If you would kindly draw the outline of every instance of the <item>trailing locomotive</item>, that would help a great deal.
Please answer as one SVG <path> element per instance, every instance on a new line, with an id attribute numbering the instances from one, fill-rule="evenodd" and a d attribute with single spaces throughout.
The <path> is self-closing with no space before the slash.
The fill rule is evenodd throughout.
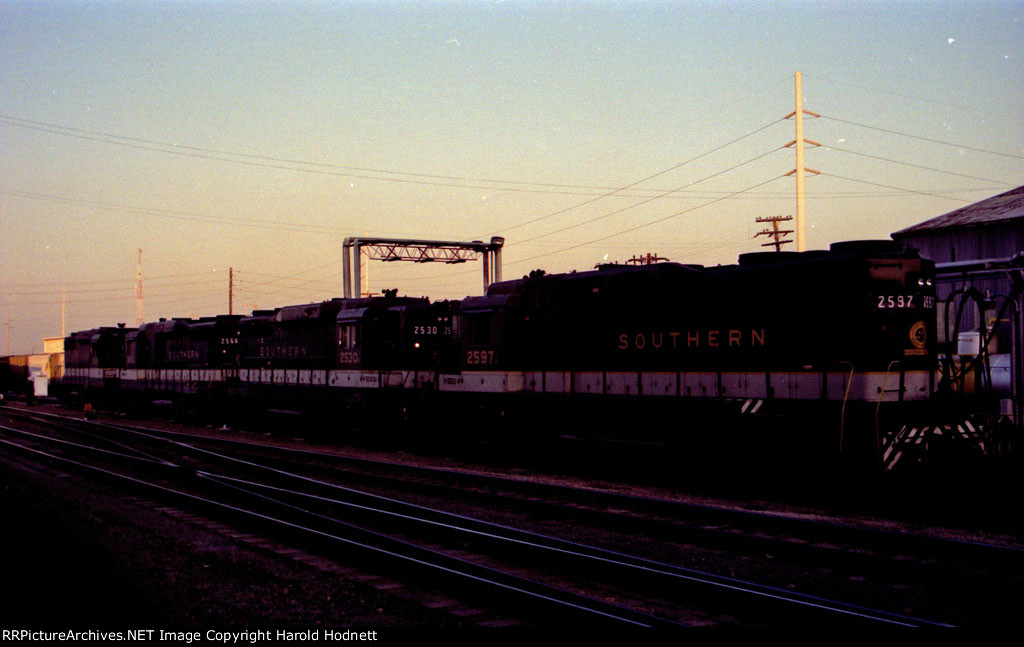
<path id="1" fill-rule="evenodd" d="M 615 424 L 659 428 L 659 436 L 677 439 L 710 436 L 740 419 L 769 421 L 817 451 L 877 455 L 883 427 L 895 425 L 927 403 L 936 387 L 934 264 L 890 241 L 835 243 L 827 252 L 745 254 L 737 265 L 708 267 L 667 263 L 636 267 L 607 266 L 591 271 L 523 278 L 491 285 L 486 295 L 446 303 L 395 296 L 335 300 L 237 316 L 154 322 L 139 329 L 105 328 L 73 334 L 67 340 L 66 386 L 92 396 L 131 393 L 135 399 L 203 402 L 220 411 L 229 403 L 323 414 L 341 425 L 369 411 L 427 410 L 434 419 L 502 421 L 508 434 L 546 428 L 577 430 Z M 664 416 L 671 421 L 666 427 L 650 422 Z"/>

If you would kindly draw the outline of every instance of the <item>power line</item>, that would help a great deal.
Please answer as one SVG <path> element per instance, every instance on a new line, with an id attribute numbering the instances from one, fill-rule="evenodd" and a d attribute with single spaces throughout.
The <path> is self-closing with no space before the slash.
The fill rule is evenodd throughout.
<path id="1" fill-rule="evenodd" d="M 290 279 L 288 277 L 257 272 L 246 270 L 240 270 L 235 272 L 236 276 L 240 274 L 262 277 L 278 280 L 301 280 L 305 282 L 320 283 L 326 284 L 334 282 L 321 279 Z M 258 282 L 253 281 L 252 284 L 265 284 L 265 282 Z M 241 281 L 245 281 L 244 277 Z"/>
<path id="2" fill-rule="evenodd" d="M 652 198 L 619 210 L 601 215 L 573 225 L 514 243 L 514 245 L 519 245 L 529 243 L 546 236 L 556 234 L 590 224 L 598 220 L 617 214 L 634 207 L 651 201 L 657 198 Z M 777 178 L 761 183 L 740 191 L 734 191 L 718 198 L 667 217 L 666 219 L 672 218 L 737 195 L 766 184 L 779 178 Z M 763 158 L 783 148 L 779 147 L 771 150 L 763 154 L 740 163 L 691 183 L 688 186 L 702 182 Z M 512 265 L 533 261 L 532 260 L 553 255 L 605 240 L 607 237 L 597 239 L 588 243 L 573 245 L 569 247 L 542 254 L 518 261 L 513 261 L 507 264 Z M 420 277 L 409 280 L 428 280 L 441 278 L 441 275 L 429 277 Z M 731 143 L 750 135 L 784 119 L 780 119 L 775 122 L 741 137 Z M 467 271 L 446 275 L 450 277 L 470 273 Z M 624 233 L 628 233 L 636 229 L 630 229 L 619 234 L 615 234 L 609 237 L 613 237 Z M 672 168 L 676 168 L 694 160 L 690 160 Z M 663 220 L 658 220 L 647 224 L 654 224 Z M 708 152 L 697 157 L 701 157 L 714 151 Z M 649 225 L 640 225 L 639 229 Z M 724 144 L 721 148 L 730 144 Z"/>
<path id="3" fill-rule="evenodd" d="M 870 181 L 847 177 L 821 171 L 820 176 L 827 176 L 854 182 L 892 189 L 897 189 L 904 192 L 927 196 L 947 199 L 969 204 L 972 201 L 940 194 L 922 191 L 916 191 L 873 182 Z"/>
<path id="4" fill-rule="evenodd" d="M 571 225 L 515 243 L 517 245 L 528 243 L 549 235 L 552 235 L 587 225 L 610 216 L 615 215 L 632 208 L 655 200 L 659 196 L 656 196 L 633 205 L 586 220 L 582 222 Z M 771 150 L 763 154 L 740 163 L 691 183 L 687 186 L 691 186 L 723 174 L 750 163 L 754 162 L 782 149 L 782 147 Z M 769 182 L 764 182 L 744 190 L 733 192 L 706 203 L 697 206 L 677 213 L 666 218 L 672 218 L 687 213 L 691 211 L 737 195 L 751 188 L 756 188 Z M 508 264 L 517 264 L 575 249 L 581 246 L 598 242 L 606 239 L 600 238 L 590 243 L 585 243 L 546 253 L 519 261 L 514 261 Z M 767 125 L 721 146 L 714 150 L 719 150 L 724 147 L 762 130 L 773 124 L 784 120 L 780 119 Z M 669 170 L 673 170 L 688 163 L 715 151 L 709 151 L 698 156 L 664 171 L 660 172 L 659 175 Z M 426 280 L 437 277 L 423 277 L 419 280 Z M 635 230 L 631 229 L 621 233 L 628 233 Z M 654 224 L 662 220 L 658 220 L 647 224 Z M 640 225 L 639 229 L 649 225 Z M 677 191 L 681 190 L 684 187 L 680 187 Z M 611 237 L 616 236 L 621 234 L 615 234 Z"/>
<path id="5" fill-rule="evenodd" d="M 543 234 L 515 243 L 516 244 L 531 242 L 540 238 L 559 233 L 587 225 L 610 216 L 618 214 L 633 208 L 653 201 L 661 196 L 656 196 L 630 206 L 589 219 L 582 222 Z M 761 159 L 782 149 L 780 148 L 775 148 L 763 154 L 740 163 L 691 183 L 688 185 L 694 185 L 726 173 L 753 162 Z M 719 199 L 729 198 L 731 194 Z"/>
<path id="6" fill-rule="evenodd" d="M 484 235 L 483 238 L 502 233 L 546 219 L 589 204 L 631 188 L 684 166 L 721 150 L 768 128 L 784 120 L 778 119 L 710 150 L 663 170 L 636 181 L 626 186 L 603 195 L 539 217 Z M 652 200 L 680 191 L 686 187 L 683 187 L 664 192 L 651 198 Z M 628 209 L 650 201 L 646 200 L 626 208 Z"/>
<path id="7" fill-rule="evenodd" d="M 853 155 L 892 163 L 919 169 L 970 179 L 978 180 L 1000 184 L 1007 186 L 1016 186 L 1016 184 L 993 179 L 974 176 L 944 170 L 891 159 L 879 156 L 854 151 L 830 145 L 824 147 L 828 150 L 832 150 Z"/>
<path id="8" fill-rule="evenodd" d="M 821 118 L 837 122 L 860 127 L 881 132 L 902 136 L 927 142 L 940 144 L 963 149 L 1014 159 L 1024 160 L 1024 156 L 1017 155 L 1006 153 L 970 146 L 963 144 L 935 139 L 901 132 L 842 119 L 821 114 Z"/>
<path id="9" fill-rule="evenodd" d="M 284 280 L 293 279 L 296 277 L 323 269 L 331 266 L 340 264 L 341 260 L 338 260 L 309 269 L 305 270 L 280 278 L 279 280 Z M 270 296 L 283 292 L 290 289 L 295 289 L 288 286 L 284 286 L 279 289 L 271 292 L 258 293 L 261 297 Z M 266 283 L 271 286 L 275 281 Z"/>
<path id="10" fill-rule="evenodd" d="M 185 295 L 168 295 L 161 299 L 152 299 L 147 302 L 149 306 L 156 305 L 164 307 L 173 304 L 196 299 L 202 299 L 211 300 L 215 298 L 220 302 L 223 302 L 224 292 L 224 288 L 220 288 L 213 290 L 206 290 L 192 293 Z"/>
<path id="11" fill-rule="evenodd" d="M 111 288 L 77 289 L 67 294 L 71 296 L 78 294 L 104 292 L 122 292 L 135 290 L 135 286 L 125 286 L 127 287 Z M 213 280 L 157 285 L 148 285 L 149 289 L 172 288 L 223 282 L 220 279 Z M 11 292 L 0 292 L 0 296 L 8 296 L 55 295 L 62 294 L 62 290 L 49 290 L 45 291 Z"/>
<path id="12" fill-rule="evenodd" d="M 909 99 L 914 101 L 953 108 L 965 112 L 973 112 L 976 108 L 972 107 L 970 108 L 956 104 L 934 100 L 880 88 L 874 85 L 870 85 L 839 81 L 823 77 L 817 75 L 807 74 L 806 76 L 816 79 L 835 84 L 869 90 L 876 94 L 894 96 L 904 99 Z"/>
<path id="13" fill-rule="evenodd" d="M 195 213 L 158 210 L 91 201 L 77 200 L 55 196 L 28 193 L 6 189 L 10 193 L 24 197 L 119 210 L 146 215 L 156 215 L 189 220 L 216 221 L 218 218 Z M 779 119 L 687 160 L 637 181 L 629 185 L 598 197 L 548 215 L 508 228 L 512 229 L 547 218 L 612 195 L 618 191 L 627 189 L 674 170 L 714 153 L 762 131 L 783 120 Z M 576 228 L 613 215 L 680 191 L 766 156 L 778 149 L 773 150 L 682 187 L 667 191 L 632 205 L 577 224 L 522 241 L 524 243 L 549 235 Z M 251 219 L 236 219 L 222 218 L 223 221 L 244 226 L 270 226 L 270 228 L 286 229 L 290 227 Z M 290 288 L 285 286 L 271 295 Z M 736 193 L 730 193 L 723 197 L 730 197 Z M 272 284 L 278 281 L 270 281 L 263 284 Z"/>
<path id="14" fill-rule="evenodd" d="M 751 189 L 757 188 L 786 177 L 784 174 L 735 192 L 729 196 L 725 196 L 667 216 L 615 233 L 582 243 L 577 244 L 564 249 L 542 254 L 510 263 L 508 265 L 520 264 L 582 247 L 591 245 L 612 238 L 639 230 L 686 214 L 722 201 Z"/>
<path id="15" fill-rule="evenodd" d="M 181 220 L 194 221 L 306 233 L 344 233 L 343 229 L 321 226 L 283 223 L 254 219 L 212 216 L 198 213 L 169 211 L 146 207 L 77 199 L 61 196 L 26 192 L 10 189 L 0 189 L 5 193 L 34 200 L 46 201 L 137 215 L 149 215 Z M 808 192 L 807 197 L 812 199 L 825 198 L 831 199 L 838 198 L 886 197 L 908 193 L 925 193 L 908 189 L 897 189 L 897 192 Z M 106 280 L 35 283 L 0 284 L 0 289 L 67 285 L 115 283 L 118 279 Z M 692 200 L 701 200 L 722 195 L 731 196 L 728 192 L 701 191 L 685 196 L 676 195 L 686 188 L 669 189 L 673 194 L 665 192 L 659 197 L 685 198 Z M 767 192 L 760 194 L 736 196 L 736 199 L 763 200 L 773 200 L 791 196 L 789 192 Z M 930 195 L 942 193 L 962 193 L 972 191 L 985 192 L 993 189 L 971 187 L 958 189 L 942 189 L 926 192 Z M 181 276 L 191 276 L 207 274 L 204 272 L 155 277 L 154 281 Z M 564 212 L 581 205 L 574 206 L 534 220 L 535 221 Z M 386 234 L 401 235 L 401 232 L 379 232 Z M 528 239 L 514 244 L 523 244 L 535 239 Z M 836 148 L 854 155 L 859 153 Z M 973 179 L 985 179 L 971 176 L 962 176 Z M 897 160 L 885 160 L 901 164 Z"/>
<path id="16" fill-rule="evenodd" d="M 170 153 L 179 153 L 178 149 L 211 155 L 222 155 L 262 161 L 370 173 L 407 176 L 427 179 L 543 187 L 565 189 L 582 189 L 606 191 L 610 190 L 621 191 L 622 188 L 558 183 L 485 178 L 401 171 L 300 160 L 261 154 L 246 153 L 154 140 L 66 126 L 4 114 L 0 114 L 0 123 L 65 136 L 88 136 L 82 138 L 103 143 L 128 146 L 124 142 L 139 144 L 142 149 Z M 783 82 L 780 80 L 715 109 L 721 110 L 742 102 Z M 637 144 L 618 149 L 614 155 L 661 136 L 668 130 L 646 138 Z M 370 177 L 365 179 L 378 179 L 388 181 L 389 178 Z M 162 147 L 157 149 L 149 147 Z"/>
<path id="17" fill-rule="evenodd" d="M 112 305 L 130 302 L 131 298 L 126 294 L 122 299 L 112 295 L 104 296 L 98 296 L 75 297 L 68 295 L 67 300 L 68 305 L 90 304 L 95 305 L 108 304 Z M 147 304 L 160 304 L 169 299 L 174 300 L 182 298 L 188 298 L 193 295 L 216 294 L 224 292 L 219 288 L 206 290 L 192 291 L 185 295 L 170 293 L 159 294 L 155 296 L 151 295 L 147 300 Z M 21 301 L 6 304 L 9 306 L 20 305 L 59 305 L 62 301 L 58 298 L 51 300 L 43 299 L 39 300 Z M 124 292 L 130 292 L 135 288 L 126 288 Z"/>
<path id="18" fill-rule="evenodd" d="M 9 283 L 0 284 L 0 289 L 25 287 L 32 288 L 51 286 L 90 285 L 94 284 L 117 283 L 123 282 L 126 279 L 121 278 L 117 279 L 109 279 L 82 281 L 69 281 L 34 283 L 21 283 L 17 284 Z M 192 276 L 207 275 L 211 272 L 194 272 L 190 273 L 186 273 L 154 277 L 150 280 L 155 281 L 172 278 L 178 278 Z"/>
<path id="19" fill-rule="evenodd" d="M 0 114 L 0 123 L 16 127 L 125 147 L 209 160 L 266 168 L 359 179 L 455 188 L 569 195 L 582 195 L 577 191 L 570 191 L 566 189 L 605 190 L 609 187 L 463 177 L 345 166 L 240 153 L 148 140 L 92 131 L 31 120 Z M 609 194 L 599 194 L 603 198 L 619 193 L 627 188 L 613 188 Z M 406 178 L 394 177 L 382 177 L 364 173 L 373 173 L 410 176 Z M 346 172 L 328 169 L 345 169 L 359 172 Z M 315 168 L 306 168 L 285 165 L 301 165 Z M 465 184 L 474 182 L 487 184 Z M 233 159 L 224 155 L 241 158 Z"/>
<path id="20" fill-rule="evenodd" d="M 688 124 L 698 121 L 697 116 L 671 125 L 661 131 L 629 145 L 618 148 L 594 160 L 595 163 L 620 156 L 624 152 L 636 148 L 651 141 L 672 133 L 682 124 Z M 735 105 L 742 103 L 755 96 L 784 83 L 788 83 L 788 79 L 780 79 L 725 104 L 712 109 L 702 109 L 695 106 L 691 111 L 695 114 L 700 115 L 712 114 L 716 117 L 723 111 Z M 665 189 L 656 188 L 644 189 L 634 188 L 629 191 L 638 193 L 642 191 L 647 191 L 655 193 L 664 193 Z M 594 187 L 612 191 L 615 187 Z"/>
<path id="21" fill-rule="evenodd" d="M 218 216 L 181 211 L 163 210 L 153 208 L 70 198 L 52 195 L 26 192 L 10 189 L 3 189 L 4 192 L 29 199 L 96 208 L 138 215 L 144 215 L 182 220 L 204 222 L 215 224 L 229 224 L 241 226 L 308 233 L 342 233 L 342 229 L 313 225 L 284 223 L 248 218 L 237 218 Z"/>
<path id="22" fill-rule="evenodd" d="M 652 189 L 638 189 L 638 185 L 650 180 L 717 151 L 772 126 L 773 122 L 696 157 L 659 172 L 626 186 L 617 189 L 579 185 L 560 184 L 537 182 L 524 182 L 425 174 L 356 167 L 349 167 L 256 155 L 250 155 L 197 147 L 180 145 L 100 133 L 17 118 L 0 114 L 0 122 L 17 127 L 32 128 L 54 134 L 79 137 L 116 145 L 129 146 L 123 142 L 95 139 L 95 137 L 116 138 L 145 145 L 136 147 L 174 154 L 187 154 L 180 151 L 148 148 L 148 145 L 161 146 L 217 155 L 229 155 L 273 162 L 339 169 L 346 169 L 364 172 L 399 174 L 413 177 L 475 182 L 501 183 L 522 186 L 529 186 L 555 188 L 595 189 L 608 192 L 599 194 L 593 199 L 541 217 L 511 226 L 501 231 L 505 231 L 522 227 L 596 201 L 610 196 L 636 198 L 644 196 L 626 195 L 628 191 L 656 191 Z M 124 205 L 74 200 L 60 197 L 9 191 L 12 194 L 34 199 L 45 199 L 100 208 L 129 210 L 147 215 L 174 217 L 185 220 L 201 220 L 248 226 L 318 233 L 340 230 L 309 225 L 291 225 L 253 219 L 223 218 L 185 212 L 164 211 Z M 701 199 L 691 195 L 683 196 L 674 195 L 688 187 L 662 191 L 660 195 L 650 196 L 635 204 L 562 229 L 521 241 L 515 244 L 526 244 L 543 237 L 579 227 L 658 199 L 668 197 L 684 197 L 688 199 Z M 1024 157 L 926 138 L 831 117 L 823 117 L 838 122 L 936 143 L 1017 159 L 1024 159 Z M 830 174 L 822 173 L 840 179 L 886 188 L 899 195 L 908 193 L 934 197 L 943 197 L 964 202 L 968 201 L 957 198 L 941 195 L 945 192 L 959 192 L 954 190 L 919 191 Z M 668 218 L 674 217 L 725 199 L 762 199 L 749 190 L 764 185 L 774 180 L 771 180 L 737 192 L 723 192 L 719 198 L 680 212 Z M 936 172 L 940 172 L 965 178 L 1005 184 L 1008 183 L 956 173 L 898 161 L 832 147 L 838 151 Z M 816 196 L 874 197 L 895 194 L 878 192 L 868 193 L 831 193 L 809 194 L 809 197 Z M 567 251 L 585 245 L 603 241 L 607 237 L 586 243 L 558 250 L 518 262 L 527 262 L 534 259 Z M 468 188 L 504 190 L 500 187 L 481 187 L 429 182 L 414 182 L 422 184 L 439 184 L 443 186 L 456 186 Z M 318 172 L 311 169 L 272 166 L 264 164 L 253 164 L 260 166 L 266 166 L 306 172 Z M 290 278 L 277 276 L 277 280 L 261 283 L 252 283 L 252 285 L 271 285 Z M 384 181 L 411 181 L 397 178 L 368 177 L 364 179 L 376 179 Z M 731 168 L 736 168 L 761 158 L 775 151 L 770 152 Z M 252 164 L 244 161 L 207 157 L 228 162 Z M 5 122 L 1 119 L 24 121 L 24 124 Z M 327 173 L 333 175 L 340 175 L 348 177 L 363 177 L 340 173 Z M 63 129 L 72 132 L 62 132 L 54 130 L 44 130 L 44 128 Z M 315 269 L 302 271 L 294 277 L 315 270 Z M 566 193 L 558 191 L 535 191 L 533 192 Z M 733 169 L 726 169 L 714 175 L 719 175 Z M 278 292 L 288 289 L 297 289 L 283 286 Z M 440 277 L 423 277 L 423 280 L 429 280 Z M 611 236 L 620 235 L 636 229 L 632 229 Z M 661 220 L 637 227 L 642 228 Z M 766 195 L 763 199 L 776 199 Z M 983 191 L 988 189 L 972 189 L 974 191 Z M 205 156 L 191 154 L 196 158 Z M 772 195 L 791 195 L 788 193 Z M 580 195 L 575 192 L 570 195 Z"/>
<path id="23" fill-rule="evenodd" d="M 477 180 L 467 179 L 466 182 L 493 182 L 495 185 L 485 185 L 457 183 L 460 179 L 450 175 L 453 181 L 445 182 L 393 177 L 384 177 L 316 168 L 304 168 L 284 164 L 303 164 L 311 166 L 331 166 L 308 162 L 287 162 L 275 163 L 255 161 L 259 157 L 233 153 L 222 153 L 218 155 L 238 155 L 244 159 L 233 159 L 212 154 L 162 148 L 158 146 L 174 147 L 174 144 L 160 143 L 154 146 L 102 138 L 118 136 L 112 135 L 94 136 L 72 132 L 64 132 L 54 128 L 66 128 L 61 126 L 43 127 L 9 121 L 14 118 L 0 115 L 0 123 L 4 124 L 53 134 L 125 147 L 195 158 L 257 167 L 347 178 L 432 186 L 531 193 L 578 195 L 576 191 L 556 190 L 552 188 L 524 188 L 532 183 L 498 180 Z M 383 170 L 371 172 L 386 173 L 399 173 Z M 518 186 L 497 186 L 501 184 L 509 184 Z M 401 173 L 405 175 L 416 175 L 407 173 Z"/>

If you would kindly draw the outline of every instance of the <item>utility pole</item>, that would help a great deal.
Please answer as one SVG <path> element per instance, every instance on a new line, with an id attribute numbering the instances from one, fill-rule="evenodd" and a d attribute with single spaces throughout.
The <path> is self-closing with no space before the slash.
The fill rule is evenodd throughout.
<path id="1" fill-rule="evenodd" d="M 61 322 L 61 337 L 66 337 L 65 325 L 66 319 L 66 286 L 62 286 L 62 295 Z"/>
<path id="2" fill-rule="evenodd" d="M 661 257 L 656 254 L 652 254 L 648 252 L 644 256 L 638 257 L 635 255 L 626 261 L 627 264 L 640 265 L 649 265 L 661 262 L 666 262 L 670 259 Z"/>
<path id="3" fill-rule="evenodd" d="M 139 328 L 144 324 L 143 303 L 142 270 L 142 249 L 138 248 L 138 257 L 136 283 L 136 327 Z"/>
<path id="4" fill-rule="evenodd" d="M 792 240 L 781 240 L 781 238 L 788 234 L 793 233 L 793 230 L 779 230 L 779 223 L 793 220 L 792 216 L 775 216 L 771 217 L 756 218 L 756 222 L 763 223 L 772 223 L 772 229 L 765 229 L 755 234 L 753 238 L 757 238 L 763 235 L 773 237 L 775 241 L 762 244 L 761 247 L 775 246 L 777 252 L 781 251 L 781 245 L 792 243 Z"/>
<path id="5" fill-rule="evenodd" d="M 802 72 L 798 71 L 795 74 L 795 111 L 786 116 L 787 120 L 790 116 L 795 118 L 795 139 L 786 146 L 794 146 L 796 157 L 796 168 L 785 175 L 796 175 L 796 233 L 797 251 L 805 251 L 806 247 L 805 236 L 805 187 L 805 171 L 815 174 L 820 174 L 815 170 L 804 167 L 804 143 L 814 146 L 821 146 L 818 142 L 805 139 L 803 135 L 803 116 L 820 117 L 820 115 L 803 109 L 802 90 Z"/>
<path id="6" fill-rule="evenodd" d="M 233 315 L 233 267 L 229 267 L 229 315 Z"/>
<path id="7" fill-rule="evenodd" d="M 6 336 L 5 355 L 10 356 L 10 340 L 12 324 L 12 321 L 9 315 L 5 324 L 6 332 Z"/>

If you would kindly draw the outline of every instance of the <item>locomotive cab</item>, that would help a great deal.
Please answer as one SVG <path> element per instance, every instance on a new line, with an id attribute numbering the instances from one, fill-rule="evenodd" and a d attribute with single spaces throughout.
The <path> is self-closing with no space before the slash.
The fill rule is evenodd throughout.
<path id="1" fill-rule="evenodd" d="M 343 369 L 388 370 L 405 368 L 407 335 L 406 328 L 406 310 L 414 306 L 419 307 L 428 305 L 424 298 L 398 297 L 391 291 L 387 291 L 387 296 L 348 300 L 345 307 L 339 310 L 336 318 L 337 334 L 337 366 Z"/>

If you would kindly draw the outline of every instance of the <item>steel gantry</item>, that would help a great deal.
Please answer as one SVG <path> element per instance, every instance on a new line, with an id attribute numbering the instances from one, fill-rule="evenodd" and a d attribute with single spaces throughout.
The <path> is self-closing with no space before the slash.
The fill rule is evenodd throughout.
<path id="1" fill-rule="evenodd" d="M 360 259 L 364 253 L 368 259 L 387 262 L 408 261 L 421 263 L 436 262 L 456 264 L 477 260 L 478 255 L 483 261 L 483 285 L 485 293 L 490 283 L 501 281 L 501 251 L 505 238 L 494 237 L 487 243 L 480 241 L 463 242 L 381 238 L 347 237 L 343 244 L 343 267 L 344 296 L 351 299 L 361 288 Z"/>

